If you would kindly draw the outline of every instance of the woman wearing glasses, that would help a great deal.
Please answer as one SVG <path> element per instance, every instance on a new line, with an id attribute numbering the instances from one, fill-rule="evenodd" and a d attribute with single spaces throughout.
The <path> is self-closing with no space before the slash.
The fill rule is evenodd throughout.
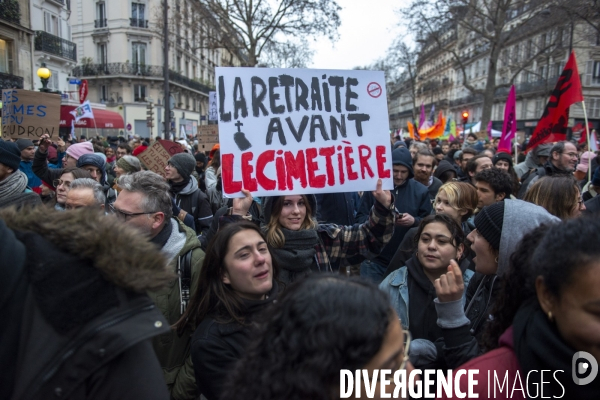
<path id="1" fill-rule="evenodd" d="M 71 183 L 76 179 L 83 178 L 92 178 L 89 172 L 83 169 L 79 168 L 66 168 L 62 170 L 62 173 L 58 179 L 56 179 L 52 182 L 54 187 L 56 191 L 56 202 L 54 208 L 61 211 L 65 211 L 65 205 L 68 191 L 69 192 Z"/>
<path id="2" fill-rule="evenodd" d="M 277 301 L 264 318 L 264 323 L 233 372 L 223 394 L 222 399 L 285 400 L 323 399 L 330 400 L 340 397 L 340 370 L 366 369 L 372 374 L 373 370 L 389 369 L 393 372 L 405 368 L 408 376 L 412 368 L 407 355 L 410 342 L 408 332 L 403 330 L 396 312 L 391 308 L 388 296 L 371 283 L 364 280 L 333 275 L 314 274 L 292 285 Z M 393 382 L 386 391 L 391 394 L 394 387 Z M 375 389 L 376 398 L 380 395 L 379 384 Z M 361 392 L 365 393 L 364 385 Z"/>

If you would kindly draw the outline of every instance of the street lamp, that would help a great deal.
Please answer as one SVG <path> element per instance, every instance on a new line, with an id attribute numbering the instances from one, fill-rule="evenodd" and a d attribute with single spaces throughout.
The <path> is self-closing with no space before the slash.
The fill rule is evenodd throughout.
<path id="1" fill-rule="evenodd" d="M 41 63 L 41 67 L 37 70 L 37 74 L 41 81 L 43 86 L 40 90 L 42 92 L 50 92 L 50 91 L 47 87 L 48 81 L 52 74 L 50 70 L 47 68 L 45 63 Z"/>

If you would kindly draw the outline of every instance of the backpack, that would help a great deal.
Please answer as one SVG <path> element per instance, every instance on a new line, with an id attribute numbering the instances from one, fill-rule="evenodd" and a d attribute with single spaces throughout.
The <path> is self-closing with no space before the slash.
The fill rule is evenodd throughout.
<path id="1" fill-rule="evenodd" d="M 178 270 L 180 294 L 181 314 L 185 313 L 190 297 L 190 292 L 192 277 L 191 279 L 192 261 L 192 251 L 194 250 L 190 250 L 182 255 L 178 257 Z"/>

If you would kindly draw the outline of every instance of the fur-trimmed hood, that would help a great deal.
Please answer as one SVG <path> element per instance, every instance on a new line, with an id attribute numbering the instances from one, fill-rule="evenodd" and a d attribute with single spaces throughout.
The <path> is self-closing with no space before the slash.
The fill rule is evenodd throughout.
<path id="1" fill-rule="evenodd" d="M 125 225 L 112 216 L 107 216 L 88 209 L 81 209 L 63 212 L 43 207 L 21 210 L 17 213 L 14 208 L 0 210 L 0 219 L 4 220 L 9 229 L 36 233 L 51 243 L 58 249 L 66 253 L 90 260 L 106 280 L 121 288 L 140 293 L 150 290 L 157 290 L 177 277 L 157 247 L 135 228 Z"/>

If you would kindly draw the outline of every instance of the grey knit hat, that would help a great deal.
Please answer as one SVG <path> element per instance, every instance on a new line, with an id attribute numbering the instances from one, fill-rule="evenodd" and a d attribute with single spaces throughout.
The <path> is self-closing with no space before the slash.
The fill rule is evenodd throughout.
<path id="1" fill-rule="evenodd" d="M 177 169 L 178 172 L 186 182 L 190 177 L 196 166 L 196 159 L 191 154 L 187 153 L 178 153 L 170 158 L 168 162 L 170 164 Z"/>
<path id="2" fill-rule="evenodd" d="M 22 151 L 27 148 L 30 147 L 34 146 L 34 144 L 31 140 L 27 139 L 18 139 L 16 142 L 17 145 L 20 151 Z"/>

